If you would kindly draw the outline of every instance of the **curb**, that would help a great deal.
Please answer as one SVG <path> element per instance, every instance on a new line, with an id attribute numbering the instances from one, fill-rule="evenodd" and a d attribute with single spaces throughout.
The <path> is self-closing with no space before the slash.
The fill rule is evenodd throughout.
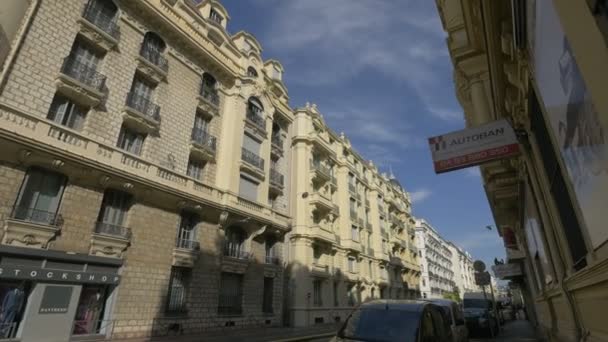
<path id="1" fill-rule="evenodd" d="M 293 342 L 305 340 L 315 339 L 327 337 L 333 337 L 335 334 L 335 332 L 329 332 L 331 333 L 327 333 L 312 335 L 302 336 L 283 339 L 271 340 L 271 342 Z"/>

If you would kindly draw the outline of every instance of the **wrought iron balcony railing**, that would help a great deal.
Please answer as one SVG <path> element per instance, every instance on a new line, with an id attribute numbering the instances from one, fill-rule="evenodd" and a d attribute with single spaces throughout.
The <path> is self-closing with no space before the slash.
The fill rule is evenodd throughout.
<path id="1" fill-rule="evenodd" d="M 178 239 L 176 242 L 176 247 L 179 248 L 193 250 L 199 250 L 200 248 L 200 243 L 197 241 L 186 239 Z"/>
<path id="2" fill-rule="evenodd" d="M 201 82 L 200 93 L 201 97 L 202 97 L 206 100 L 213 105 L 217 107 L 220 105 L 220 98 L 218 93 L 217 90 Z"/>
<path id="3" fill-rule="evenodd" d="M 148 44 L 145 43 L 141 45 L 140 56 L 159 68 L 166 73 L 168 72 L 168 63 L 167 59 L 163 56 L 161 51 L 160 51 Z"/>
<path id="4" fill-rule="evenodd" d="M 281 260 L 280 257 L 271 255 L 266 255 L 265 258 L 265 262 L 266 264 L 279 265 L 281 264 Z"/>
<path id="5" fill-rule="evenodd" d="M 246 112 L 246 118 L 257 126 L 263 130 L 265 130 L 266 129 L 265 124 L 265 119 L 259 114 L 248 108 Z"/>
<path id="6" fill-rule="evenodd" d="M 271 138 L 271 143 L 276 147 L 277 147 L 282 150 L 283 148 L 284 142 L 282 138 L 280 136 L 276 135 L 273 134 Z"/>
<path id="7" fill-rule="evenodd" d="M 224 250 L 224 256 L 225 256 L 237 259 L 245 260 L 249 260 L 251 257 L 251 253 L 245 251 L 240 249 L 231 248 L 225 247 Z"/>
<path id="8" fill-rule="evenodd" d="M 143 114 L 151 119 L 155 121 L 160 122 L 160 107 L 154 103 L 149 99 L 134 92 L 130 92 L 127 97 L 126 105 L 131 108 Z"/>
<path id="9" fill-rule="evenodd" d="M 282 187 L 284 186 L 284 175 L 277 171 L 273 168 L 271 168 L 270 171 L 270 183 L 277 186 Z"/>
<path id="10" fill-rule="evenodd" d="M 129 228 L 113 224 L 102 222 L 96 222 L 95 232 L 99 234 L 110 235 L 120 237 L 129 240 L 131 239 L 132 233 L 131 229 Z"/>
<path id="11" fill-rule="evenodd" d="M 191 137 L 194 142 L 206 148 L 214 153 L 216 152 L 216 144 L 217 140 L 215 136 L 210 135 L 207 131 L 199 128 L 193 128 L 192 131 Z"/>
<path id="12" fill-rule="evenodd" d="M 95 3 L 95 1 L 89 1 L 85 7 L 82 16 L 88 21 L 109 35 L 113 38 L 117 40 L 120 38 L 120 31 L 115 19 L 117 16 L 109 16 L 101 11 L 99 7 Z"/>
<path id="13" fill-rule="evenodd" d="M 355 184 L 351 183 L 349 183 L 348 186 L 350 192 L 355 193 L 356 193 L 356 188 Z"/>
<path id="14" fill-rule="evenodd" d="M 75 56 L 71 55 L 64 58 L 61 70 L 62 73 L 94 89 L 105 94 L 106 90 L 105 84 L 106 82 L 106 76 L 96 71 L 96 67 L 88 64 L 83 63 Z"/>
<path id="15" fill-rule="evenodd" d="M 63 223 L 63 219 L 61 215 L 56 212 L 45 211 L 33 208 L 26 206 L 14 206 L 13 208 L 11 217 L 20 220 L 35 223 L 52 226 L 59 226 Z"/>
<path id="16" fill-rule="evenodd" d="M 263 159 L 256 154 L 244 148 L 242 148 L 242 160 L 252 165 L 261 170 L 264 170 L 264 159 Z"/>

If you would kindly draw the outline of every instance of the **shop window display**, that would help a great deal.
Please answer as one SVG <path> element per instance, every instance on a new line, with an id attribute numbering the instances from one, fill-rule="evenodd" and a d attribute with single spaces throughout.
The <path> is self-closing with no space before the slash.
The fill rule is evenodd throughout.
<path id="1" fill-rule="evenodd" d="M 100 332 L 107 294 L 107 286 L 84 286 L 81 293 L 74 322 L 74 326 L 73 335 L 97 334 Z"/>
<path id="2" fill-rule="evenodd" d="M 0 317 L 0 338 L 11 338 L 15 337 L 17 330 L 22 319 L 22 316 L 29 293 L 30 287 L 29 283 L 25 282 L 4 282 L 0 284 L 0 296 L 1 300 Z"/>

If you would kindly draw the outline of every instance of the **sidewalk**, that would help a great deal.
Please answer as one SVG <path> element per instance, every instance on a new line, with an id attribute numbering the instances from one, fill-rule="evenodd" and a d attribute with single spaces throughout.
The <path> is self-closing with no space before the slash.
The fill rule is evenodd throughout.
<path id="1" fill-rule="evenodd" d="M 334 324 L 324 324 L 308 327 L 294 328 L 286 327 L 264 328 L 232 330 L 214 331 L 207 334 L 176 336 L 155 337 L 149 338 L 121 339 L 112 339 L 113 342 L 197 342 L 203 341 L 206 342 L 240 342 L 244 341 L 253 342 L 279 341 L 284 342 L 294 341 L 305 338 L 313 339 L 333 336 L 339 327 Z"/>
<path id="2" fill-rule="evenodd" d="M 535 330 L 532 326 L 529 321 L 525 320 L 516 320 L 512 321 L 508 321 L 502 326 L 500 334 L 494 339 L 491 341 L 504 342 L 528 342 L 539 341 L 536 336 Z"/>

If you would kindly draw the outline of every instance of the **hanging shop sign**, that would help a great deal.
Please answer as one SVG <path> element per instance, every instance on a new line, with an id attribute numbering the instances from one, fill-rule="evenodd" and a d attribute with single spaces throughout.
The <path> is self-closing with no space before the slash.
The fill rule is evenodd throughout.
<path id="1" fill-rule="evenodd" d="M 513 156 L 519 154 L 519 146 L 514 131 L 510 125 L 504 118 L 490 123 L 434 137 L 428 139 L 434 165 L 435 173 L 441 173 L 477 165 L 494 160 Z"/>
<path id="2" fill-rule="evenodd" d="M 506 226 L 502 226 L 501 229 L 504 245 L 507 248 L 515 249 L 517 250 L 518 249 L 517 240 L 514 230 L 510 227 Z"/>
<path id="3" fill-rule="evenodd" d="M 496 277 L 501 279 L 505 279 L 509 278 L 523 275 L 521 267 L 519 263 L 511 263 L 507 264 L 495 265 L 491 267 Z"/>

